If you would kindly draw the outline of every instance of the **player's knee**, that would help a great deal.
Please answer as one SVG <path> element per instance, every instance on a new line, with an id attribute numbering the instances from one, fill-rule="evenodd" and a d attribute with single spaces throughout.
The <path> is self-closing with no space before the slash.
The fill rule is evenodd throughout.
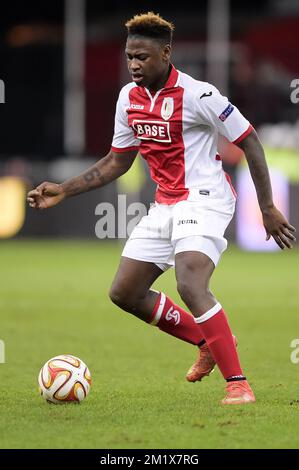
<path id="1" fill-rule="evenodd" d="M 180 296 L 184 303 L 191 309 L 195 308 L 200 308 L 202 302 L 206 301 L 206 297 L 210 295 L 209 289 L 207 287 L 199 285 L 195 285 L 187 280 L 182 280 L 177 282 L 177 289 Z"/>
<path id="2" fill-rule="evenodd" d="M 110 289 L 109 294 L 110 300 L 116 305 L 121 308 L 125 306 L 126 299 L 125 292 L 121 289 L 115 286 L 112 286 Z"/>
<path id="3" fill-rule="evenodd" d="M 112 302 L 120 308 L 126 311 L 130 311 L 134 308 L 135 304 L 135 300 L 129 295 L 127 290 L 120 287 L 116 286 L 113 285 L 110 290 L 109 295 L 110 298 Z"/>
<path id="4" fill-rule="evenodd" d="M 180 296 L 183 301 L 186 305 L 189 305 L 191 303 L 194 296 L 193 290 L 189 284 L 185 281 L 178 281 L 177 285 L 177 289 Z"/>

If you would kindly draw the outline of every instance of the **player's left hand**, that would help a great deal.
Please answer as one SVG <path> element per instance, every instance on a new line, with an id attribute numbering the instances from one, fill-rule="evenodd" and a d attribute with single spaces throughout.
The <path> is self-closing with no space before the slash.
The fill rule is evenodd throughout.
<path id="1" fill-rule="evenodd" d="M 291 243 L 296 241 L 294 234 L 296 231 L 295 227 L 292 226 L 278 209 L 274 206 L 268 210 L 262 212 L 263 219 L 263 223 L 267 234 L 266 238 L 267 242 L 270 238 L 272 236 L 279 247 L 283 249 L 286 247 L 290 249 L 293 247 L 293 243 Z"/>

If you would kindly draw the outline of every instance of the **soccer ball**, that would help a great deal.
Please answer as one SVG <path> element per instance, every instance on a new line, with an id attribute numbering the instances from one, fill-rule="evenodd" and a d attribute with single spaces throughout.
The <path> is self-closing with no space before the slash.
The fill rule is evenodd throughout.
<path id="1" fill-rule="evenodd" d="M 38 379 L 40 394 L 49 402 L 53 403 L 80 402 L 86 397 L 89 392 L 91 384 L 91 376 L 88 368 L 84 362 L 77 357 L 70 355 L 59 355 L 47 361 L 40 371 Z"/>

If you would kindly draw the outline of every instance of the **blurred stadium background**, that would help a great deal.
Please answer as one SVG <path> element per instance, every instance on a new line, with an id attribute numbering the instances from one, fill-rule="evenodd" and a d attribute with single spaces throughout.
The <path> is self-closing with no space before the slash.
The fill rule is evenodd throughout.
<path id="1" fill-rule="evenodd" d="M 203 384 L 191 386 L 183 378 L 194 359 L 195 349 L 121 313 L 108 299 L 108 290 L 118 263 L 122 243 L 97 239 L 95 230 L 99 217 L 96 206 L 107 201 L 115 206 L 117 225 L 126 209 L 117 196 L 126 194 L 126 202 L 142 201 L 147 207 L 152 200 L 155 187 L 146 177 L 146 170 L 140 158 L 125 178 L 102 189 L 72 199 L 49 211 L 38 214 L 26 205 L 26 191 L 44 180 L 60 182 L 80 172 L 109 151 L 113 132 L 115 104 L 120 87 L 129 80 L 124 59 L 125 21 L 136 13 L 153 10 L 176 24 L 173 58 L 174 65 L 199 79 L 212 81 L 235 104 L 257 129 L 265 147 L 277 204 L 299 229 L 299 0 L 262 0 L 247 2 L 235 0 L 186 0 L 176 6 L 154 0 L 150 2 L 81 0 L 23 1 L 12 0 L 1 3 L 0 24 L 0 321 L 0 363 L 1 384 L 0 419 L 1 448 L 63 447 L 130 448 L 298 448 L 298 390 L 297 367 L 290 360 L 290 343 L 298 334 L 298 249 L 283 253 L 260 253 L 278 250 L 274 243 L 266 243 L 258 208 L 242 152 L 221 138 L 219 145 L 225 169 L 230 175 L 239 195 L 236 215 L 227 232 L 232 247 L 215 274 L 212 287 L 228 312 L 233 329 L 239 340 L 239 351 L 258 400 L 256 407 L 228 410 L 216 406 L 222 395 L 223 381 L 218 371 Z M 49 407 L 36 395 L 38 369 L 49 357 L 69 352 L 80 357 L 89 365 L 94 381 L 92 392 L 82 407 Z M 158 282 L 160 288 L 179 303 L 173 272 L 168 272 Z M 133 216 L 125 214 L 129 223 Z"/>

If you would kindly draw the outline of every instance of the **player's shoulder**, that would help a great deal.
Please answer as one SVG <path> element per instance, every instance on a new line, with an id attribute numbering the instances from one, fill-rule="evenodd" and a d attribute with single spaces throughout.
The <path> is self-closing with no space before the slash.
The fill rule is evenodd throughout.
<path id="1" fill-rule="evenodd" d="M 124 100 L 126 100 L 129 96 L 130 91 L 137 86 L 134 82 L 129 82 L 120 89 L 119 95 L 119 99 Z"/>
<path id="2" fill-rule="evenodd" d="M 179 85 L 187 91 L 196 96 L 200 98 L 208 97 L 212 97 L 220 94 L 219 90 L 215 86 L 208 82 L 202 81 L 195 79 L 191 76 L 181 71 L 180 74 Z"/>

